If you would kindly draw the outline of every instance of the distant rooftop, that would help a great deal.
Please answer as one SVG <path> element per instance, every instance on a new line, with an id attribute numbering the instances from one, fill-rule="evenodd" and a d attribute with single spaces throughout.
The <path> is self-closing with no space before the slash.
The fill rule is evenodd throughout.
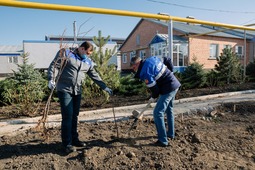
<path id="1" fill-rule="evenodd" d="M 45 41 L 74 41 L 74 37 L 72 36 L 63 36 L 51 35 L 49 36 L 45 36 Z M 118 44 L 122 44 L 125 40 L 125 38 L 122 38 L 110 37 L 109 41 L 114 41 Z M 77 41 L 92 41 L 92 40 L 94 36 L 88 36 L 84 37 L 77 37 Z"/>
<path id="2" fill-rule="evenodd" d="M 0 45 L 0 54 L 12 53 L 13 54 L 19 54 L 23 52 L 23 47 L 20 45 Z"/>

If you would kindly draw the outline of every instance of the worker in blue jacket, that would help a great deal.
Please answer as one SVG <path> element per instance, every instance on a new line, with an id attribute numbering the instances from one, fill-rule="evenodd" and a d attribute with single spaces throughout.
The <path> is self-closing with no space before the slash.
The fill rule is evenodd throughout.
<path id="1" fill-rule="evenodd" d="M 94 62 L 88 57 L 93 51 L 93 45 L 88 42 L 83 42 L 78 48 L 73 51 L 64 48 L 58 51 L 55 57 L 51 63 L 48 69 L 48 78 L 49 82 L 48 87 L 53 90 L 56 86 L 57 93 L 60 101 L 62 119 L 61 126 L 61 135 L 62 143 L 67 153 L 71 152 L 76 151 L 75 146 L 80 147 L 85 146 L 85 143 L 79 140 L 78 135 L 77 129 L 78 117 L 80 109 L 81 98 L 82 90 L 82 84 L 85 78 L 85 73 L 102 89 L 112 95 L 112 90 L 106 86 L 99 75 L 96 71 Z M 58 71 L 60 76 L 56 84 L 54 74 L 55 72 L 55 67 Z"/>
<path id="2" fill-rule="evenodd" d="M 168 138 L 173 139 L 175 138 L 174 119 L 173 106 L 176 93 L 181 85 L 177 78 L 174 76 L 173 69 L 173 65 L 170 58 L 163 58 L 163 61 L 157 57 L 153 56 L 141 61 L 141 58 L 136 56 L 131 59 L 130 65 L 135 72 L 136 72 L 135 77 L 145 82 L 147 87 L 151 90 L 151 96 L 150 101 L 157 101 L 156 105 L 153 112 L 154 121 L 156 126 L 157 131 L 158 139 L 155 145 L 164 147 L 168 146 Z M 168 130 L 166 131 L 164 116 L 165 112 L 167 117 Z"/>

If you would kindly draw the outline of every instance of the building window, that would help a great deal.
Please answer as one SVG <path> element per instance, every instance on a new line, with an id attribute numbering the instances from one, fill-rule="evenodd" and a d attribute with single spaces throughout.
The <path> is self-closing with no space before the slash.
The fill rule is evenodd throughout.
<path id="1" fill-rule="evenodd" d="M 219 49 L 218 51 L 219 46 L 218 48 L 219 45 L 217 44 L 211 44 L 210 47 L 210 54 L 209 59 L 214 59 L 218 58 L 219 54 L 218 53 Z"/>
<path id="2" fill-rule="evenodd" d="M 155 49 L 153 44 L 151 47 L 151 56 L 155 56 Z"/>
<path id="3" fill-rule="evenodd" d="M 159 49 L 158 48 L 158 44 L 155 44 L 154 49 L 154 55 L 157 56 L 158 56 Z"/>
<path id="4" fill-rule="evenodd" d="M 159 43 L 158 46 L 158 55 L 161 56 L 162 56 L 162 43 Z"/>
<path id="5" fill-rule="evenodd" d="M 184 55 L 181 55 L 180 50 L 180 44 L 173 44 L 173 62 L 174 66 L 183 66 L 182 64 L 183 60 L 182 56 Z M 181 65 L 180 64 L 181 62 Z"/>
<path id="6" fill-rule="evenodd" d="M 17 64 L 18 62 L 18 56 L 9 56 L 8 59 L 8 63 L 13 63 Z"/>
<path id="7" fill-rule="evenodd" d="M 142 50 L 138 53 L 141 53 L 139 55 L 141 59 L 145 59 L 146 55 L 146 54 L 145 50 Z"/>
<path id="8" fill-rule="evenodd" d="M 140 45 L 140 35 L 137 35 L 136 38 L 136 45 Z"/>
<path id="9" fill-rule="evenodd" d="M 13 63 L 12 56 L 11 56 L 9 57 L 8 58 L 8 63 Z"/>
<path id="10" fill-rule="evenodd" d="M 125 52 L 122 56 L 122 61 L 123 63 L 127 63 L 127 54 Z"/>
<path id="11" fill-rule="evenodd" d="M 179 64 L 180 62 L 179 66 L 188 66 L 188 44 L 183 43 L 183 44 L 180 45 L 179 52 L 181 56 L 180 59 Z"/>
<path id="12" fill-rule="evenodd" d="M 168 47 L 164 42 L 162 45 L 162 55 L 163 57 L 167 57 L 168 53 Z"/>
<path id="13" fill-rule="evenodd" d="M 130 51 L 130 58 L 129 56 L 130 61 L 128 62 L 131 62 L 131 59 L 136 56 L 136 51 L 132 51 L 131 53 Z"/>
<path id="14" fill-rule="evenodd" d="M 160 58 L 171 56 L 172 56 L 172 61 L 174 66 L 187 66 L 188 64 L 188 47 L 187 43 L 174 43 L 173 46 L 173 55 L 169 55 L 169 50 L 167 45 L 164 41 L 163 43 L 156 43 L 151 45 L 150 47 L 152 56 L 156 56 Z"/>
<path id="15" fill-rule="evenodd" d="M 151 48 L 151 56 L 156 56 L 160 58 L 167 56 L 167 54 L 168 50 L 165 42 L 161 43 L 163 42 L 152 44 L 150 48 Z"/>
<path id="16" fill-rule="evenodd" d="M 243 57 L 243 46 L 236 46 L 235 49 L 236 47 L 236 51 L 235 51 L 238 56 L 238 57 L 242 58 L 240 57 Z"/>
<path id="17" fill-rule="evenodd" d="M 13 59 L 13 61 L 16 65 L 18 62 L 18 56 L 14 56 Z"/>
<path id="18" fill-rule="evenodd" d="M 131 51 L 133 52 L 130 52 L 130 60 L 131 62 L 131 58 L 135 57 L 136 56 L 136 52 L 135 51 Z"/>

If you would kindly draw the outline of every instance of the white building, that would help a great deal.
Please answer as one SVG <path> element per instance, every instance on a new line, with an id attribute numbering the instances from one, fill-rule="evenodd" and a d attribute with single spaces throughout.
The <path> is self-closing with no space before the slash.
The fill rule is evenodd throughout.
<path id="1" fill-rule="evenodd" d="M 58 50 L 62 48 L 75 48 L 79 46 L 79 44 L 69 43 L 71 42 L 65 42 L 59 43 L 59 41 L 24 41 L 23 44 L 24 52 L 29 54 L 29 63 L 34 64 L 35 64 L 35 68 L 40 69 L 47 69 L 50 63 L 54 58 Z M 118 70 L 120 70 L 120 56 L 114 55 L 116 56 L 112 56 L 109 62 L 109 64 L 116 64 Z M 113 50 L 116 45 L 117 47 L 117 42 L 108 42 L 102 49 L 103 53 L 104 53 L 106 49 L 111 50 Z M 92 41 L 91 43 L 94 45 L 96 51 L 97 47 L 96 48 Z"/>
<path id="2" fill-rule="evenodd" d="M 78 46 L 80 44 L 74 44 L 73 41 L 63 42 L 65 41 L 50 40 L 42 41 L 24 40 L 22 46 L 0 46 L 0 77 L 5 77 L 13 73 L 13 70 L 17 72 L 17 64 L 21 64 L 22 60 L 21 55 L 24 54 L 28 54 L 28 63 L 33 64 L 34 64 L 36 69 L 40 69 L 45 70 L 47 69 L 50 63 L 54 58 L 58 50 L 62 48 L 74 48 Z M 112 56 L 112 57 L 109 62 L 109 64 L 115 64 L 117 68 L 117 70 L 121 70 L 121 61 L 119 53 L 116 52 L 116 55 Z M 112 40 L 111 40 L 101 49 L 104 53 L 106 49 L 111 50 L 113 50 L 115 46 L 119 47 L 119 45 L 116 41 Z M 79 42 L 77 43 L 82 43 L 83 41 Z"/>
<path id="3" fill-rule="evenodd" d="M 17 71 L 17 64 L 23 63 L 22 62 L 20 57 L 23 53 L 23 49 L 22 46 L 15 46 L 8 45 L 4 45 L 0 46 L 0 77 L 5 77 L 14 72 L 12 70 Z"/>
<path id="4" fill-rule="evenodd" d="M 50 66 L 49 65 L 54 58 L 59 49 L 63 48 L 76 47 L 78 46 L 72 43 L 60 43 L 57 41 L 29 41 L 25 40 L 24 42 L 23 40 L 23 47 L 24 53 L 27 53 L 28 55 L 28 60 L 30 64 L 35 64 L 35 68 L 38 69 L 46 69 Z"/>

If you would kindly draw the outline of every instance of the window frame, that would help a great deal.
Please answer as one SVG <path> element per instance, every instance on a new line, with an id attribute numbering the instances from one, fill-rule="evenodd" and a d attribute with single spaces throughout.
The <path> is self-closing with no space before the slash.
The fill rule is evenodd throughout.
<path id="1" fill-rule="evenodd" d="M 13 63 L 13 57 L 12 56 L 8 56 L 8 63 Z"/>
<path id="2" fill-rule="evenodd" d="M 8 59 L 8 63 L 12 63 L 17 64 L 18 62 L 18 56 L 8 56 L 7 61 Z"/>
<path id="3" fill-rule="evenodd" d="M 150 48 L 151 50 L 150 49 L 151 53 L 151 56 L 155 56 L 155 45 L 154 44 L 150 46 L 152 47 Z"/>
<path id="4" fill-rule="evenodd" d="M 235 48 L 235 52 L 238 57 L 241 58 L 244 56 L 244 49 L 243 51 L 244 47 L 240 45 L 236 45 Z M 241 48 L 241 53 L 237 53 L 239 52 L 239 48 Z"/>
<path id="5" fill-rule="evenodd" d="M 127 63 L 127 53 L 123 53 L 122 56 L 122 63 Z"/>
<path id="6" fill-rule="evenodd" d="M 140 34 L 136 35 L 136 45 L 140 45 L 140 35 L 138 35 Z"/>
<path id="7" fill-rule="evenodd" d="M 219 59 L 219 44 L 213 43 L 211 43 L 210 46 L 209 50 L 210 48 L 210 52 L 209 59 L 215 59 L 215 61 L 218 57 Z M 216 47 L 215 50 L 211 47 L 214 46 Z M 212 53 L 216 54 L 215 55 L 214 57 Z M 215 51 L 212 51 L 213 50 Z"/>
<path id="8" fill-rule="evenodd" d="M 140 50 L 139 52 L 139 56 L 141 59 L 145 59 L 146 55 L 146 51 L 144 50 Z"/>
<path id="9" fill-rule="evenodd" d="M 17 64 L 18 62 L 18 56 L 13 56 L 13 63 Z"/>

